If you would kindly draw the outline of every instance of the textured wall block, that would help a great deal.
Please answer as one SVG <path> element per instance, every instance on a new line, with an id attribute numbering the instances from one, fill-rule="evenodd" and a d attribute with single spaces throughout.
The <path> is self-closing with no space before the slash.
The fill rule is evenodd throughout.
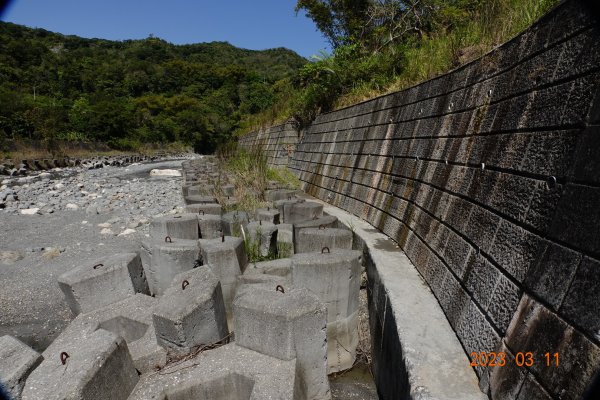
<path id="1" fill-rule="evenodd" d="M 0 337 L 0 395 L 3 391 L 14 399 L 20 399 L 25 382 L 30 373 L 41 363 L 42 359 L 41 355 L 17 339 L 7 335 Z"/>

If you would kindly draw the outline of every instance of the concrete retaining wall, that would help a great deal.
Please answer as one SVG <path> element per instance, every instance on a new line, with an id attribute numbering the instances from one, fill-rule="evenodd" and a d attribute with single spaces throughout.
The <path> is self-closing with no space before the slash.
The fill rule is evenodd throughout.
<path id="1" fill-rule="evenodd" d="M 291 123 L 283 124 L 263 129 L 246 135 L 240 139 L 239 144 L 248 148 L 255 146 L 259 146 L 264 149 L 270 166 L 279 167 L 287 166 L 297 146 L 299 132 Z"/>
<path id="2" fill-rule="evenodd" d="M 600 364 L 600 207 L 600 22 L 584 1 L 569 0 L 561 4 L 524 33 L 485 56 L 454 71 L 411 88 L 319 116 L 304 132 L 288 165 L 298 175 L 308 193 L 363 218 L 398 243 L 428 283 L 468 355 L 473 352 L 505 352 L 508 364 L 504 367 L 475 367 L 482 388 L 494 398 L 579 399 Z M 281 126 L 249 135 L 241 143 L 263 143 L 269 152 L 288 128 Z M 376 375 L 386 374 L 388 353 L 374 353 Z M 532 353 L 534 365 L 516 367 L 515 358 Z M 382 333 L 374 329 L 374 348 L 391 343 Z M 545 353 L 560 354 L 559 367 L 547 366 Z M 382 398 L 401 398 L 406 388 L 397 387 Z M 389 325 L 395 322 L 377 315 Z"/>

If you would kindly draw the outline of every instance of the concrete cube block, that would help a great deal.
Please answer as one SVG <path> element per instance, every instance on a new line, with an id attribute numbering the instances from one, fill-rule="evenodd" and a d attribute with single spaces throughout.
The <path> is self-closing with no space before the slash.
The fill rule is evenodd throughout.
<path id="1" fill-rule="evenodd" d="M 159 218 L 155 218 L 151 221 L 149 231 L 151 238 L 157 240 L 163 240 L 167 237 L 183 239 L 195 240 L 199 239 L 199 233 L 198 218 L 196 214 L 187 213 L 189 214 L 181 214 L 165 216 Z"/>
<path id="2" fill-rule="evenodd" d="M 184 201 L 186 205 L 197 204 L 204 204 L 217 203 L 216 199 L 214 196 L 210 195 L 189 195 L 184 197 Z"/>
<path id="3" fill-rule="evenodd" d="M 291 207 L 299 202 L 304 201 L 296 198 L 293 198 L 288 200 L 278 200 L 274 202 L 274 208 L 277 208 L 280 214 L 280 223 L 289 223 L 290 215 Z"/>
<path id="4" fill-rule="evenodd" d="M 295 249 L 297 253 L 321 252 L 323 248 L 334 249 L 333 248 L 351 250 L 352 248 L 352 244 L 353 236 L 351 231 L 343 229 L 320 227 L 322 228 L 308 228 L 300 229 L 296 238 L 296 244 Z"/>
<path id="5" fill-rule="evenodd" d="M 248 263 L 248 258 L 245 249 L 243 239 L 235 237 L 226 236 L 216 239 L 200 239 L 199 244 L 204 265 L 208 266 L 218 278 L 220 282 L 226 309 L 230 315 L 231 306 L 235 292 L 237 277 L 243 273 Z"/>
<path id="6" fill-rule="evenodd" d="M 203 352 L 192 359 L 165 367 L 160 374 L 148 374 L 144 375 L 129 398 L 131 400 L 164 399 L 175 400 L 198 399 L 227 400 L 273 399 L 282 400 L 295 400 L 304 399 L 299 391 L 300 384 L 297 372 L 296 360 L 280 360 L 236 345 L 232 343 L 207 352 Z"/>
<path id="7" fill-rule="evenodd" d="M 20 399 L 25 382 L 30 373 L 41 363 L 42 359 L 41 355 L 14 337 L 8 335 L 0 337 L 0 396 L 3 390 L 11 398 L 16 399 Z"/>
<path id="8" fill-rule="evenodd" d="M 90 335 L 65 344 L 60 350 L 44 357 L 44 361 L 31 374 L 27 380 L 22 396 L 23 400 L 61 400 L 65 399 L 94 400 L 107 399 L 126 400 L 137 383 L 139 378 L 130 355 L 127 344 L 123 338 L 103 329 L 99 329 Z"/>
<path id="9" fill-rule="evenodd" d="M 265 196 L 267 200 L 273 202 L 281 200 L 288 200 L 293 197 L 302 192 L 300 190 L 282 189 L 276 189 L 274 190 L 269 190 L 265 191 Z"/>
<path id="10" fill-rule="evenodd" d="M 319 218 L 323 215 L 323 204 L 315 202 L 309 201 L 301 201 L 297 203 L 292 205 L 285 209 L 284 216 L 284 222 L 294 224 Z"/>
<path id="11" fill-rule="evenodd" d="M 243 211 L 233 211 L 223 214 L 222 219 L 222 224 L 223 234 L 227 236 L 235 236 L 240 237 L 242 226 L 244 230 L 245 230 L 249 222 L 249 216 L 247 212 Z"/>
<path id="12" fill-rule="evenodd" d="M 311 220 L 306 221 L 293 224 L 294 236 L 294 245 L 296 245 L 296 238 L 300 229 L 309 228 L 317 228 L 321 226 L 327 228 L 337 228 L 336 224 L 338 223 L 338 218 L 333 216 L 327 215 L 323 215 L 322 217 Z"/>
<path id="13" fill-rule="evenodd" d="M 278 224 L 277 248 L 278 256 L 281 257 L 290 257 L 295 253 L 294 236 L 294 225 L 290 224 Z"/>
<path id="14" fill-rule="evenodd" d="M 278 224 L 280 223 L 280 214 L 278 210 L 274 208 L 260 208 L 256 210 L 256 219 L 260 221 L 271 222 L 269 223 Z"/>
<path id="15" fill-rule="evenodd" d="M 291 360 L 296 358 L 302 387 L 307 399 L 330 399 L 331 397 L 327 372 L 326 308 L 317 296 L 304 289 L 289 289 L 284 293 L 274 290 L 257 289 L 242 292 L 234 301 L 234 324 L 236 328 L 236 344 L 282 360 Z"/>
<path id="16" fill-rule="evenodd" d="M 203 184 L 189 186 L 187 190 L 187 195 L 190 196 L 213 196 L 214 186 L 209 184 L 205 183 Z"/>
<path id="17" fill-rule="evenodd" d="M 215 343 L 227 338 L 228 332 L 226 314 L 220 282 L 208 266 L 202 266 L 177 275 L 174 279 L 170 287 L 166 290 L 154 312 L 153 318 L 158 343 L 167 348 L 173 349 L 181 353 L 188 353 L 198 346 Z"/>
<path id="18" fill-rule="evenodd" d="M 226 185 L 221 185 L 221 189 L 222 193 L 226 196 L 234 196 L 235 194 L 235 186 L 231 184 L 224 184 Z"/>
<path id="19" fill-rule="evenodd" d="M 205 203 L 203 204 L 191 204 L 186 206 L 185 209 L 186 213 L 191 213 L 203 215 L 216 215 L 220 216 L 222 213 L 222 207 L 220 204 L 212 203 Z"/>
<path id="20" fill-rule="evenodd" d="M 136 293 L 149 293 L 149 288 L 139 255 L 134 252 L 114 255 L 85 264 L 61 275 L 58 279 L 59 285 L 72 312 L 76 315 L 80 313 L 86 313 L 107 305 L 121 300 Z"/>
<path id="21" fill-rule="evenodd" d="M 270 254 L 276 254 L 277 250 L 277 236 L 278 230 L 277 225 L 269 222 L 257 221 L 259 222 L 252 222 L 247 225 L 247 238 L 250 248 L 255 248 L 261 256 L 267 256 Z"/>
<path id="22" fill-rule="evenodd" d="M 82 341 L 99 329 L 107 330 L 125 339 L 131 356 L 136 369 L 142 373 L 154 371 L 157 366 L 162 367 L 166 362 L 166 350 L 159 346 L 156 339 L 152 316 L 153 311 L 158 303 L 158 299 L 141 294 L 136 295 L 86 314 L 80 314 L 68 325 L 43 353 L 44 358 L 51 357 L 55 354 L 60 353 L 61 349 L 73 342 Z"/>
<path id="23" fill-rule="evenodd" d="M 344 370 L 351 367 L 356 356 L 356 346 L 358 342 L 358 313 L 361 267 L 361 252 L 350 250 L 333 250 L 329 253 L 302 253 L 292 256 L 292 285 L 297 288 L 305 288 L 317 295 L 322 302 L 327 306 L 328 338 L 328 373 Z"/>
<path id="24" fill-rule="evenodd" d="M 169 241 L 143 241 L 141 251 L 150 290 L 153 295 L 162 295 L 177 274 L 186 271 L 190 270 L 199 263 L 200 255 L 200 251 L 197 240 L 177 239 L 172 239 Z"/>
<path id="25" fill-rule="evenodd" d="M 218 238 L 222 236 L 222 220 L 220 215 L 199 215 L 197 216 L 200 229 L 200 238 L 205 239 L 211 239 Z"/>

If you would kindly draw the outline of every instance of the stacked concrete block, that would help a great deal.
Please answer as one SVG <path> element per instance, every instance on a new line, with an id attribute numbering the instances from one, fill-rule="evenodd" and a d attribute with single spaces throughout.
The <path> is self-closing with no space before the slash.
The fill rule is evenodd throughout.
<path id="1" fill-rule="evenodd" d="M 277 248 L 278 256 L 281 257 L 289 257 L 295 253 L 294 236 L 294 225 L 290 224 L 278 224 Z"/>
<path id="2" fill-rule="evenodd" d="M 294 224 L 306 221 L 314 220 L 314 219 L 322 217 L 323 213 L 323 204 L 315 202 L 307 201 L 303 201 L 293 204 L 285 210 L 284 215 L 284 222 Z"/>
<path id="3" fill-rule="evenodd" d="M 275 224 L 279 224 L 280 222 L 280 214 L 278 210 L 273 208 L 268 207 L 270 208 L 260 208 L 256 210 L 256 219 L 260 221 L 269 222 Z"/>
<path id="4" fill-rule="evenodd" d="M 317 296 L 304 289 L 285 289 L 278 287 L 280 291 L 259 289 L 245 291 L 236 297 L 234 304 L 234 324 L 236 328 L 236 343 L 240 346 L 248 348 L 264 354 L 284 360 L 296 359 L 301 390 L 302 398 L 318 400 L 332 399 L 327 374 L 327 340 L 326 336 L 327 312 L 324 305 Z"/>
<path id="5" fill-rule="evenodd" d="M 198 224 L 200 229 L 200 238 L 205 239 L 210 239 L 217 238 L 222 236 L 222 219 L 220 215 L 205 214 L 205 215 L 197 215 Z"/>
<path id="6" fill-rule="evenodd" d="M 62 275 L 58 279 L 59 285 L 72 312 L 76 315 L 80 313 L 86 313 L 107 305 L 121 300 L 137 293 L 149 293 L 149 287 L 139 254 L 134 253 L 123 253 L 86 263 Z"/>
<path id="7" fill-rule="evenodd" d="M 184 201 L 186 205 L 197 204 L 206 204 L 215 203 L 217 202 L 214 196 L 210 195 L 189 195 L 184 197 Z"/>
<path id="8" fill-rule="evenodd" d="M 334 248 L 352 250 L 352 244 L 353 236 L 351 231 L 345 229 L 329 228 L 321 227 L 319 228 L 308 228 L 300 229 L 296 238 L 296 244 L 295 249 L 297 254 L 298 253 L 321 252 L 322 249 L 326 248 L 330 250 Z"/>
<path id="9" fill-rule="evenodd" d="M 285 287 L 290 287 L 292 279 L 291 258 L 282 258 L 275 260 L 251 263 L 250 262 L 243 274 L 238 277 L 238 286 L 248 284 L 259 284 L 264 283 L 271 284 L 275 286 L 279 284 Z"/>
<path id="10" fill-rule="evenodd" d="M 188 187 L 187 190 L 187 195 L 185 196 L 212 196 L 214 189 L 214 185 L 204 184 L 200 185 L 193 185 Z"/>
<path id="11" fill-rule="evenodd" d="M 316 228 L 320 227 L 331 228 L 336 228 L 338 223 L 337 217 L 332 216 L 328 215 L 324 215 L 318 218 L 297 223 L 293 224 L 294 234 L 294 238 L 298 238 L 298 233 L 301 229 L 308 228 Z M 293 243 L 296 245 L 296 242 Z"/>
<path id="12" fill-rule="evenodd" d="M 65 344 L 60 350 L 44 356 L 44 361 L 31 374 L 27 380 L 22 396 L 22 400 L 54 400 L 73 399 L 98 400 L 103 399 L 126 400 L 137 383 L 139 378 L 130 355 L 127 344 L 123 338 L 103 329 L 99 329 L 89 336 Z"/>
<path id="13" fill-rule="evenodd" d="M 333 250 L 329 253 L 305 253 L 297 254 L 292 257 L 292 282 L 294 287 L 307 289 L 318 296 L 327 307 L 328 374 L 350 368 L 353 364 L 356 356 L 356 348 L 358 344 L 358 316 L 361 264 L 361 252 L 349 250 Z"/>
<path id="14" fill-rule="evenodd" d="M 273 190 L 269 190 L 265 191 L 265 196 L 267 200 L 273 202 L 281 200 L 289 200 L 302 192 L 300 190 L 280 189 L 275 189 Z"/>
<path id="15" fill-rule="evenodd" d="M 231 306 L 235 292 L 237 277 L 243 273 L 248 263 L 248 258 L 245 249 L 243 240 L 237 237 L 223 236 L 222 238 L 214 239 L 203 239 L 199 240 L 199 244 L 204 265 L 208 265 L 220 281 L 226 309 L 230 316 Z"/>
<path id="16" fill-rule="evenodd" d="M 149 228 L 150 237 L 156 240 L 164 240 L 166 237 L 184 239 L 195 240 L 199 239 L 199 231 L 198 218 L 196 214 L 187 213 L 187 214 L 170 215 L 153 219 L 150 224 L 150 230 Z"/>
<path id="17" fill-rule="evenodd" d="M 30 373 L 41 363 L 42 359 L 41 355 L 17 339 L 7 335 L 0 337 L 0 395 L 4 392 L 13 399 L 20 399 L 25 382 Z"/>
<path id="18" fill-rule="evenodd" d="M 301 400 L 296 368 L 296 360 L 281 360 L 236 345 L 232 343 L 201 354 L 194 358 L 163 369 L 160 374 L 148 374 L 142 377 L 128 400 L 167 399 L 174 400 L 193 399 L 236 400 L 264 399 L 293 400 Z"/>
<path id="19" fill-rule="evenodd" d="M 228 334 L 226 314 L 220 282 L 209 267 L 202 266 L 195 269 L 176 275 L 170 287 L 166 290 L 154 312 L 153 319 L 158 343 L 166 348 L 170 348 L 180 353 L 187 353 L 202 345 L 215 343 L 224 339 Z"/>
<path id="20" fill-rule="evenodd" d="M 222 213 L 222 207 L 220 204 L 212 203 L 203 203 L 199 204 L 193 204 L 185 206 L 185 212 L 190 213 L 204 215 L 216 215 L 220 216 Z"/>
<path id="21" fill-rule="evenodd" d="M 179 239 L 170 239 L 161 241 L 157 240 L 143 241 L 141 245 L 141 253 L 148 282 L 151 293 L 155 295 L 162 295 L 177 274 L 191 269 L 198 264 L 200 256 L 200 252 L 197 240 Z"/>
<path id="22" fill-rule="evenodd" d="M 226 184 L 221 186 L 221 190 L 225 197 L 226 196 L 230 196 L 230 197 L 235 195 L 235 189 L 234 185 L 230 184 Z"/>
<path id="23" fill-rule="evenodd" d="M 223 234 L 227 236 L 241 236 L 242 229 L 246 229 L 249 222 L 249 214 L 244 211 L 232 211 L 222 215 L 222 224 Z"/>
<path id="24" fill-rule="evenodd" d="M 259 222 L 252 222 L 247 225 L 247 239 L 250 247 L 256 247 L 256 248 L 261 256 L 266 256 L 277 253 L 277 240 L 278 226 L 269 222 L 257 221 Z"/>
<path id="25" fill-rule="evenodd" d="M 60 352 L 71 343 L 78 342 L 83 342 L 97 330 L 102 329 L 109 331 L 123 338 L 127 343 L 128 349 L 136 369 L 142 373 L 153 371 L 158 367 L 164 366 L 166 362 L 166 350 L 157 344 L 152 316 L 153 311 L 158 303 L 158 299 L 142 294 L 138 294 L 119 302 L 111 304 L 90 313 L 77 316 L 43 353 L 44 358 L 53 357 Z"/>
<path id="26" fill-rule="evenodd" d="M 289 219 L 290 211 L 291 207 L 296 204 L 304 200 L 302 200 L 295 198 L 289 198 L 291 199 L 278 200 L 274 202 L 274 207 L 279 211 L 280 215 L 280 223 L 292 223 L 285 219 L 287 218 Z"/>

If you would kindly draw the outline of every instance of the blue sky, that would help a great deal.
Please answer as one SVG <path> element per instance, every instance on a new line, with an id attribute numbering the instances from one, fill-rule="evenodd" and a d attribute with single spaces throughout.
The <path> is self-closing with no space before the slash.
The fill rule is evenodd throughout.
<path id="1" fill-rule="evenodd" d="M 175 44 L 221 41 L 227 41 L 236 46 L 256 50 L 277 47 L 287 47 L 307 58 L 323 49 L 330 50 L 326 41 L 316 29 L 314 23 L 301 13 L 296 16 L 294 9 L 296 0 L 92 0 L 12 0 L 1 16 L 1 20 L 66 34 L 71 34 L 89 38 L 101 38 L 114 40 L 141 39 L 153 35 Z"/>

